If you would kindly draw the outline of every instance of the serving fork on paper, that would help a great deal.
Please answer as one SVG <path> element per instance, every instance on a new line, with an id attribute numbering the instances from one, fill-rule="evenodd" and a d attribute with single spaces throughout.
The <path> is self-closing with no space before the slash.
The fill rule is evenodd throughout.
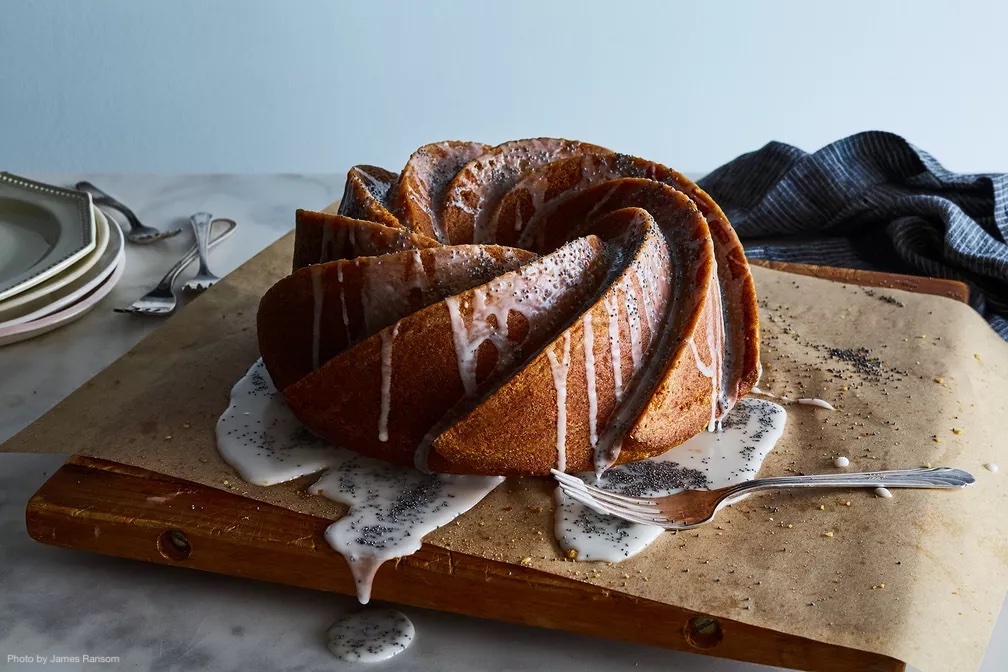
<path id="1" fill-rule="evenodd" d="M 656 526 L 671 530 L 686 530 L 711 522 L 721 508 L 755 492 L 784 488 L 961 488 L 974 482 L 974 476 L 964 471 L 946 467 L 882 471 L 871 472 L 761 478 L 714 490 L 684 490 L 678 493 L 659 497 L 630 497 L 593 486 L 574 476 L 555 470 L 551 470 L 566 495 L 599 513 L 618 517 L 631 522 Z"/>
<path id="2" fill-rule="evenodd" d="M 155 288 L 126 308 L 115 308 L 116 312 L 132 313 L 150 315 L 166 315 L 171 313 L 176 309 L 177 299 L 173 287 L 178 275 L 199 255 L 199 245 L 195 243 L 191 249 L 170 269 Z M 207 227 L 208 232 L 216 224 L 227 225 L 226 229 L 205 244 L 207 250 L 213 247 L 231 235 L 238 226 L 234 220 L 221 218 L 211 221 Z"/>

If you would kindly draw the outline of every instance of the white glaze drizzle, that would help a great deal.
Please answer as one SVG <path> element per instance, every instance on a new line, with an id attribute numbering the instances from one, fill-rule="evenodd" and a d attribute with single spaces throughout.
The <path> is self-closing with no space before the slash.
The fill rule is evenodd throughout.
<path id="1" fill-rule="evenodd" d="M 429 176 L 436 172 L 435 163 L 429 153 L 416 153 L 410 159 L 410 163 L 416 164 L 410 172 L 410 177 L 419 182 L 422 188 L 417 189 L 412 182 L 399 178 L 399 188 L 408 188 L 408 200 L 419 207 L 426 214 L 437 242 L 445 244 L 449 242 L 446 236 L 440 219 L 434 211 Z M 451 149 L 448 143 L 437 143 L 437 146 L 450 153 Z M 406 177 L 405 170 L 402 177 Z"/>
<path id="2" fill-rule="evenodd" d="M 429 290 L 429 278 L 424 268 L 420 252 L 419 250 L 413 250 L 411 255 L 413 265 L 410 273 L 408 277 L 408 281 L 404 288 L 404 293 L 408 298 L 410 290 L 419 290 L 421 296 L 425 296 Z"/>
<path id="3" fill-rule="evenodd" d="M 557 357 L 551 348 L 545 351 L 550 364 L 556 396 L 557 411 L 556 438 L 557 461 L 556 468 L 561 471 L 566 471 L 566 444 L 567 422 L 567 380 L 570 364 L 570 347 L 571 337 L 569 331 L 564 331 L 563 336 L 563 350 L 562 359 L 558 361 Z"/>
<path id="4" fill-rule="evenodd" d="M 366 172 L 360 167 L 356 167 L 356 174 L 362 178 L 361 182 L 371 197 L 376 201 L 380 203 L 384 203 L 387 194 L 392 185 L 392 182 L 386 182 L 377 177 Z"/>
<path id="5" fill-rule="evenodd" d="M 799 398 L 797 401 L 798 404 L 812 406 L 834 411 L 837 410 L 830 403 L 824 400 L 816 398 Z"/>
<path id="6" fill-rule="evenodd" d="M 312 350 L 312 365 L 313 369 L 319 368 L 320 330 L 320 322 L 324 296 L 321 284 L 322 267 L 318 265 L 312 265 L 310 271 L 312 284 L 313 304 Z"/>
<path id="7" fill-rule="evenodd" d="M 837 409 L 827 401 L 817 398 L 805 398 L 793 399 L 786 396 L 779 395 L 763 390 L 755 385 L 750 391 L 750 394 L 753 394 L 779 400 L 789 404 L 795 404 L 813 406 L 833 411 Z M 760 374 L 763 372 L 760 370 Z"/>
<path id="8" fill-rule="evenodd" d="M 701 374 L 711 380 L 711 411 L 708 431 L 716 431 L 721 418 L 730 408 L 730 404 L 726 403 L 726 396 L 724 388 L 724 368 L 726 340 L 720 281 L 717 262 L 713 259 L 712 270 L 707 297 L 709 316 L 707 323 L 706 343 L 710 362 L 704 363 L 694 339 L 692 335 L 688 340 L 697 367 Z"/>
<path id="9" fill-rule="evenodd" d="M 449 315 L 459 374 L 467 397 L 471 397 L 477 393 L 477 358 L 480 345 L 489 340 L 497 350 L 498 356 L 494 372 L 508 369 L 519 344 L 508 340 L 508 317 L 512 311 L 524 316 L 529 322 L 547 320 L 555 305 L 567 294 L 574 284 L 583 280 L 579 273 L 571 271 L 569 265 L 584 265 L 589 259 L 589 244 L 586 239 L 579 239 L 510 273 L 500 276 L 485 285 L 461 294 L 444 299 Z M 463 314 L 463 307 L 472 308 L 468 322 Z"/>
<path id="10" fill-rule="evenodd" d="M 658 319 L 655 303 L 656 297 L 652 283 L 652 280 L 647 273 L 635 273 L 643 298 L 642 302 L 644 309 L 644 315 L 649 331 L 653 333 L 655 331 Z M 652 335 L 650 340 L 654 340 Z"/>
<path id="11" fill-rule="evenodd" d="M 540 171 L 533 174 L 530 180 L 523 180 L 522 186 L 529 195 L 531 200 L 531 212 L 533 217 L 541 210 L 545 202 L 545 197 L 549 184 L 546 178 L 546 173 Z M 515 207 L 515 214 L 514 229 L 517 233 L 521 231 L 525 223 L 522 218 L 521 208 Z"/>
<path id="12" fill-rule="evenodd" d="M 461 296 L 446 297 L 445 304 L 448 309 L 457 361 L 457 366 L 465 394 L 468 398 L 474 396 L 477 388 L 476 379 L 476 355 L 478 348 L 482 343 L 483 339 L 476 340 L 471 335 L 465 324 L 461 311 Z"/>
<path id="13" fill-rule="evenodd" d="M 710 419 L 707 428 L 709 432 L 715 431 L 717 427 L 716 423 L 717 415 L 718 391 L 714 363 L 708 364 L 704 363 L 693 338 L 691 336 L 688 341 L 693 354 L 695 363 L 702 376 L 709 378 L 712 382 L 711 403 Z"/>
<path id="14" fill-rule="evenodd" d="M 627 316 L 631 346 L 631 372 L 629 377 L 631 381 L 639 369 L 643 355 L 641 325 L 641 313 L 637 296 L 628 280 L 622 286 L 627 309 Z M 628 278 L 638 275 L 633 271 Z"/>
<path id="15" fill-rule="evenodd" d="M 590 238 L 582 238 L 570 242 L 552 253 L 528 263 L 513 271 L 499 276 L 485 285 L 444 299 L 448 313 L 459 376 L 463 386 L 465 398 L 428 432 L 415 448 L 414 461 L 417 469 L 426 470 L 431 445 L 448 425 L 442 424 L 479 393 L 477 378 L 478 352 L 483 343 L 489 341 L 498 353 L 494 367 L 487 375 L 486 380 L 495 380 L 499 371 L 508 371 L 525 341 L 548 337 L 554 322 L 556 304 L 583 286 L 584 276 L 582 271 L 590 265 L 601 263 L 601 257 Z M 529 332 L 520 343 L 509 339 L 508 319 L 512 311 L 523 316 L 529 325 Z M 462 311 L 468 307 L 469 319 Z"/>
<path id="16" fill-rule="evenodd" d="M 888 499 L 893 497 L 892 493 L 886 488 L 882 487 L 877 487 L 874 491 L 875 495 L 879 497 Z"/>
<path id="17" fill-rule="evenodd" d="M 722 417 L 730 408 L 726 398 L 724 369 L 726 341 L 725 334 L 725 327 L 720 280 L 716 259 L 714 259 L 710 288 L 710 299 L 712 303 L 712 319 L 708 324 L 708 331 L 707 336 L 713 374 L 712 379 L 712 419 L 708 431 L 716 431 Z"/>
<path id="18" fill-rule="evenodd" d="M 649 394 L 653 382 L 664 374 L 665 369 L 655 364 L 659 361 L 664 361 L 661 353 L 675 346 L 667 330 L 656 329 L 649 334 L 648 351 L 652 354 L 644 363 L 641 371 L 632 373 L 635 377 L 636 385 L 625 386 L 621 380 L 621 397 L 627 397 L 619 403 L 601 432 L 594 456 L 596 473 L 600 474 L 616 460 L 621 449 L 623 435 L 633 420 L 641 411 L 650 398 Z M 635 270 L 628 268 L 626 272 L 645 272 L 653 274 L 658 278 L 665 278 L 671 270 L 669 255 L 664 236 L 652 220 L 644 229 Z M 659 292 L 659 302 L 663 316 L 675 283 L 663 282 L 655 287 Z M 611 319 L 614 304 L 606 302 L 608 298 L 616 296 L 614 287 L 602 298 Z M 618 300 L 615 305 L 618 318 Z"/>
<path id="19" fill-rule="evenodd" d="M 346 338 L 347 347 L 349 347 L 351 340 L 345 288 L 343 274 L 343 266 L 341 262 L 337 267 L 337 278 L 340 284 L 340 294 L 342 317 Z"/>
<path id="20" fill-rule="evenodd" d="M 385 443 L 388 439 L 388 420 L 391 403 L 392 348 L 394 339 L 398 334 L 400 322 L 397 321 L 392 327 L 381 332 L 381 400 L 378 430 L 378 440 Z"/>
<path id="21" fill-rule="evenodd" d="M 482 477 L 433 475 L 362 456 L 319 439 L 301 425 L 287 407 L 270 380 L 264 364 L 259 359 L 232 389 L 229 407 L 219 420 L 216 429 L 217 445 L 222 457 L 249 483 L 268 486 L 329 469 L 308 492 L 320 494 L 349 507 L 349 511 L 325 530 L 326 541 L 346 558 L 357 583 L 358 599 L 363 603 L 369 601 L 373 577 L 379 566 L 387 560 L 412 554 L 419 549 L 424 535 L 449 522 L 472 507 L 504 480 L 500 477 Z"/>
<path id="22" fill-rule="evenodd" d="M 602 299 L 609 317 L 608 331 L 611 361 L 613 370 L 615 397 L 618 404 L 622 400 L 623 396 L 621 353 L 620 348 L 619 303 L 613 298 L 607 296 Z"/>
<path id="23" fill-rule="evenodd" d="M 597 383 L 595 371 L 594 337 L 591 310 L 587 310 L 582 317 L 584 340 L 584 352 L 589 422 L 589 433 L 590 443 L 593 448 L 598 444 L 597 419 L 598 400 L 597 395 Z"/>

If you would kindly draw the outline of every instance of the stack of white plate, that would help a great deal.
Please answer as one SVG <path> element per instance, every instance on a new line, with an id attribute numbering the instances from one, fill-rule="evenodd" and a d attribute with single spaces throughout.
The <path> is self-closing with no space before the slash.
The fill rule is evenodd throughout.
<path id="1" fill-rule="evenodd" d="M 113 289 L 121 277 L 125 267 L 124 238 L 119 227 L 94 206 L 89 194 L 36 182 L 7 173 L 0 173 L 0 346 L 45 333 L 79 318 L 93 307 Z"/>

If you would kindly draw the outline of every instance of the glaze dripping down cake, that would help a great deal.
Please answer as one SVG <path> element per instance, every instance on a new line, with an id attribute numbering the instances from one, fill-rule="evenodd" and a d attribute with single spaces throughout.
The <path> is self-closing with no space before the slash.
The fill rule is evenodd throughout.
<path id="1" fill-rule="evenodd" d="M 575 473 L 655 456 L 716 424 L 757 381 L 759 367 L 757 307 L 752 278 L 740 242 L 721 209 L 695 184 L 666 166 L 572 140 L 541 138 L 508 142 L 498 146 L 452 141 L 430 144 L 415 151 L 400 174 L 363 164 L 350 170 L 343 199 L 321 212 L 297 211 L 293 271 L 264 294 L 257 317 L 258 339 L 265 366 L 295 415 L 313 432 L 336 444 L 376 458 L 441 473 L 497 475 L 547 475 L 552 467 Z"/>

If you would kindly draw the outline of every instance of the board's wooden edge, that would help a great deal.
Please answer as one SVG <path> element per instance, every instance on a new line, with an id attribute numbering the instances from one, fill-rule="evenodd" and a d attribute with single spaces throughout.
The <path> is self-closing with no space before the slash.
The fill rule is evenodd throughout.
<path id="1" fill-rule="evenodd" d="M 75 455 L 41 487 L 29 502 L 26 513 L 27 530 L 34 539 L 47 544 L 345 594 L 354 594 L 354 583 L 344 560 L 324 542 L 323 532 L 330 521 L 261 503 L 232 493 L 129 466 Z M 895 672 L 905 670 L 902 663 L 886 656 L 797 637 L 731 620 L 716 619 L 722 638 L 712 646 L 690 628 L 694 618 L 706 615 L 525 568 L 424 544 L 418 553 L 382 567 L 375 582 L 374 599 L 509 622 L 564 630 L 775 666 L 827 672 L 852 670 Z M 182 532 L 190 550 L 187 554 L 168 542 L 171 531 Z"/>
<path id="2" fill-rule="evenodd" d="M 954 280 L 900 274 L 894 273 L 806 264 L 757 260 L 748 260 L 753 265 L 780 271 L 862 286 L 895 289 L 949 298 L 965 303 L 969 302 L 969 288 L 965 283 Z"/>

